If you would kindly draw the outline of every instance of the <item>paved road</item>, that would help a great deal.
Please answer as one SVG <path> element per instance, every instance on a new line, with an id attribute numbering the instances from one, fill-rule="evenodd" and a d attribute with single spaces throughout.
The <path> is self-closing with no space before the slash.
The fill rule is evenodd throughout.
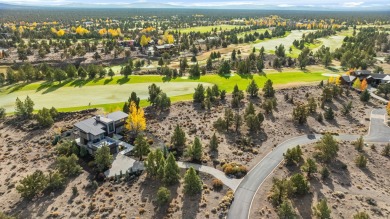
<path id="1" fill-rule="evenodd" d="M 295 147 L 297 145 L 304 145 L 318 141 L 322 136 L 318 134 L 310 135 L 299 136 L 288 140 L 280 144 L 272 151 L 268 154 L 247 174 L 238 187 L 235 192 L 235 197 L 228 214 L 228 219 L 245 219 L 249 218 L 250 211 L 252 202 L 257 191 L 266 179 L 283 160 L 283 153 L 289 148 Z M 371 117 L 370 127 L 368 135 L 364 137 L 366 142 L 390 142 L 390 128 L 384 124 L 386 110 L 382 109 L 377 110 L 373 110 L 370 117 Z M 351 135 L 342 134 L 334 137 L 338 140 L 354 141 L 360 136 L 356 135 Z"/>

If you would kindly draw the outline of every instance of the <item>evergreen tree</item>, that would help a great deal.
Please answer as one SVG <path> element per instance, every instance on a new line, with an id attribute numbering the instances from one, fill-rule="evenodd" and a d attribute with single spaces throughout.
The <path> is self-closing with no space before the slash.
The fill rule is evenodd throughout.
<path id="1" fill-rule="evenodd" d="M 215 133 L 214 133 L 210 141 L 210 150 L 213 151 L 217 151 L 218 149 L 218 140 Z"/>
<path id="2" fill-rule="evenodd" d="M 315 147 L 318 151 L 319 149 L 319 156 L 326 162 L 328 162 L 335 158 L 339 149 L 338 142 L 334 139 L 332 135 L 328 133 L 321 137 L 320 141 L 318 141 Z"/>
<path id="3" fill-rule="evenodd" d="M 20 193 L 22 197 L 29 199 L 31 199 L 41 192 L 43 192 L 47 185 L 47 181 L 45 176 L 43 172 L 39 170 L 36 170 L 33 174 L 29 175 L 28 175 L 20 181 L 20 184 L 16 186 L 16 190 Z"/>
<path id="4" fill-rule="evenodd" d="M 171 193 L 170 192 L 166 187 L 160 187 L 157 192 L 157 202 L 161 205 L 162 205 L 168 202 L 170 198 Z"/>
<path id="5" fill-rule="evenodd" d="M 271 80 L 269 78 L 265 83 L 263 89 L 264 95 L 264 97 L 269 98 L 270 98 L 274 97 L 275 93 L 275 91 L 272 85 L 273 84 Z"/>
<path id="6" fill-rule="evenodd" d="M 259 90 L 258 86 L 254 80 L 252 80 L 250 84 L 248 86 L 246 91 L 248 92 L 246 93 L 249 93 L 251 98 L 257 97 L 258 96 L 258 92 Z"/>
<path id="7" fill-rule="evenodd" d="M 314 216 L 315 216 L 319 219 L 331 219 L 330 213 L 331 215 L 331 210 L 329 208 L 327 204 L 326 199 L 322 199 L 313 209 L 314 213 L 313 211 Z"/>
<path id="8" fill-rule="evenodd" d="M 95 161 L 98 171 L 102 172 L 110 167 L 113 161 L 113 157 L 110 152 L 110 148 L 106 145 L 101 146 L 103 147 L 98 148 L 95 154 Z"/>
<path id="9" fill-rule="evenodd" d="M 301 168 L 302 172 L 306 172 L 307 173 L 307 177 L 310 179 L 311 178 L 311 174 L 317 172 L 317 166 L 316 162 L 312 159 L 308 158 L 304 164 Z"/>
<path id="10" fill-rule="evenodd" d="M 360 96 L 360 100 L 363 102 L 368 102 L 370 100 L 370 96 L 371 96 L 368 90 L 369 89 L 365 89 L 361 94 Z"/>
<path id="11" fill-rule="evenodd" d="M 286 199 L 285 198 L 279 207 L 278 206 L 277 213 L 280 219 L 293 219 L 297 218 L 296 215 L 296 213 L 291 205 L 291 203 Z"/>
<path id="12" fill-rule="evenodd" d="M 302 124 L 306 123 L 308 115 L 307 110 L 305 105 L 299 104 L 301 105 L 299 105 L 293 109 L 293 119 L 296 123 L 301 124 Z"/>
<path id="13" fill-rule="evenodd" d="M 242 124 L 242 118 L 237 111 L 234 115 L 233 120 L 234 125 L 235 129 L 235 132 L 238 133 L 240 128 Z"/>
<path id="14" fill-rule="evenodd" d="M 233 120 L 234 115 L 233 114 L 232 110 L 228 108 L 226 108 L 224 114 L 224 119 L 226 126 L 226 131 L 229 131 L 229 129 Z"/>
<path id="15" fill-rule="evenodd" d="M 56 162 L 56 166 L 59 172 L 65 176 L 76 176 L 82 172 L 82 168 L 81 167 L 78 163 L 78 157 L 74 154 L 73 154 L 68 157 L 66 156 L 61 156 L 57 158 Z"/>
<path id="16" fill-rule="evenodd" d="M 309 186 L 307 181 L 302 174 L 298 173 L 295 173 L 290 179 L 295 189 L 295 193 L 299 195 L 303 195 L 309 192 Z"/>
<path id="17" fill-rule="evenodd" d="M 207 59 L 206 68 L 208 71 L 211 71 L 213 67 L 212 64 L 212 58 L 210 57 Z"/>
<path id="18" fill-rule="evenodd" d="M 179 181 L 180 177 L 179 172 L 180 174 L 180 170 L 176 162 L 173 154 L 171 152 L 165 162 L 164 171 L 164 175 L 163 180 L 167 185 L 171 185 L 176 183 Z"/>
<path id="19" fill-rule="evenodd" d="M 334 118 L 334 113 L 331 107 L 328 107 L 325 112 L 324 114 L 324 118 L 327 120 L 333 120 Z"/>
<path id="20" fill-rule="evenodd" d="M 159 87 L 155 84 L 154 83 L 148 87 L 149 95 L 148 101 L 150 102 L 152 106 L 154 106 L 156 101 L 157 96 L 162 92 L 160 88 L 161 87 Z M 139 103 L 138 106 L 137 108 L 139 108 Z"/>
<path id="21" fill-rule="evenodd" d="M 144 154 L 145 156 L 149 151 L 149 145 L 147 141 L 143 135 L 142 134 L 138 134 L 135 141 L 134 142 L 134 152 L 137 157 L 138 155 L 140 162 L 142 159 Z"/>
<path id="22" fill-rule="evenodd" d="M 49 109 L 45 108 L 41 109 L 43 110 L 39 110 L 36 116 L 36 118 L 39 124 L 46 127 L 49 127 L 53 125 L 54 121 L 52 117 Z"/>
<path id="23" fill-rule="evenodd" d="M 365 212 L 359 212 L 353 216 L 353 219 L 370 219 L 369 215 Z"/>
<path id="24" fill-rule="evenodd" d="M 192 167 L 190 167 L 187 171 L 184 177 L 184 190 L 186 194 L 193 195 L 200 193 L 201 193 L 202 189 L 202 182 L 200 178 L 196 173 L 195 169 Z"/>
<path id="25" fill-rule="evenodd" d="M 204 101 L 205 97 L 205 90 L 202 84 L 198 84 L 197 88 L 195 88 L 195 91 L 193 97 L 194 102 L 198 103 L 202 103 Z"/>
<path id="26" fill-rule="evenodd" d="M 57 172 L 57 171 L 55 172 L 49 171 L 49 173 L 46 178 L 47 182 L 47 186 L 46 189 L 53 191 L 63 188 L 65 184 L 65 180 L 61 173 Z"/>
<path id="27" fill-rule="evenodd" d="M 191 157 L 191 160 L 194 161 L 200 161 L 202 157 L 202 146 L 200 141 L 198 137 L 195 137 L 194 141 L 192 146 L 189 146 L 187 152 L 187 156 Z"/>
<path id="28" fill-rule="evenodd" d="M 183 151 L 183 150 L 185 146 L 186 141 L 186 137 L 184 132 L 178 124 L 175 129 L 172 137 L 171 138 L 171 143 L 172 145 L 176 150 Z"/>

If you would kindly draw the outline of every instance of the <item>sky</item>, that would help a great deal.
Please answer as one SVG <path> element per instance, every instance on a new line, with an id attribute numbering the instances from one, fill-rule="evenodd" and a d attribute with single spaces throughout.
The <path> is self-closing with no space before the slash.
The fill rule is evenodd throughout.
<path id="1" fill-rule="evenodd" d="M 200 8 L 236 8 L 259 9 L 263 8 L 266 9 L 287 9 L 292 8 L 320 9 L 339 10 L 343 9 L 348 10 L 386 10 L 390 11 L 390 0 L 298 0 L 251 0 L 202 0 L 122 0 L 0 0 L 0 3 L 19 5 L 46 6 L 81 5 L 86 5 L 100 7 L 118 5 L 125 7 L 177 7 Z"/>

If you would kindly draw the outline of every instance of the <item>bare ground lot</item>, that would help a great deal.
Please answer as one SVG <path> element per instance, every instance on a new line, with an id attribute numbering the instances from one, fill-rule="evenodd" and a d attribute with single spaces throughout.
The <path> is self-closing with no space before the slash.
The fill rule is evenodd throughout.
<path id="1" fill-rule="evenodd" d="M 215 164 L 234 161 L 242 163 L 250 169 L 270 151 L 274 147 L 285 140 L 295 136 L 312 133 L 322 133 L 326 132 L 356 134 L 366 134 L 369 121 L 367 119 L 371 110 L 376 106 L 376 103 L 362 104 L 357 93 L 351 91 L 351 96 L 347 97 L 345 95 L 334 100 L 330 105 L 333 109 L 335 113 L 335 120 L 329 122 L 325 120 L 321 123 L 316 120 L 316 115 L 309 116 L 307 125 L 303 126 L 296 126 L 292 120 L 292 112 L 294 104 L 284 101 L 284 94 L 288 93 L 290 97 L 294 95 L 294 103 L 298 102 L 307 103 L 306 98 L 307 93 L 316 99 L 320 97 L 321 92 L 317 86 L 305 86 L 307 87 L 289 88 L 285 88 L 277 91 L 276 94 L 278 106 L 276 111 L 271 115 L 266 115 L 265 120 L 262 125 L 262 131 L 256 134 L 250 134 L 244 122 L 242 126 L 239 134 L 235 133 L 232 128 L 228 133 L 218 133 L 213 124 L 219 117 L 223 117 L 225 108 L 231 108 L 231 99 L 229 96 L 226 101 L 217 103 L 210 111 L 200 109 L 199 105 L 195 105 L 191 102 L 182 102 L 173 105 L 168 113 L 164 113 L 160 115 L 149 113 L 148 124 L 147 128 L 152 135 L 161 140 L 159 143 L 169 145 L 171 136 L 176 124 L 180 125 L 186 133 L 187 139 L 187 144 L 192 144 L 194 137 L 198 136 L 202 143 L 204 149 L 203 164 L 216 167 L 221 170 L 221 165 Z M 208 147 L 212 134 L 215 132 L 219 140 L 218 154 L 214 159 L 209 152 Z M 261 107 L 261 99 L 245 99 L 239 111 L 242 116 L 249 101 L 253 101 L 257 112 L 265 112 Z M 353 101 L 353 109 L 350 116 L 343 116 L 341 113 L 342 105 L 347 103 Z M 245 147 L 242 142 L 242 137 L 250 137 L 252 141 L 251 147 Z M 323 110 L 318 107 L 317 112 L 323 113 Z"/>
<path id="2" fill-rule="evenodd" d="M 323 181 L 318 173 L 310 180 L 310 193 L 303 197 L 296 197 L 292 199 L 293 205 L 300 218 L 312 218 L 312 206 L 316 204 L 320 199 L 326 198 L 328 205 L 332 212 L 331 218 L 351 218 L 355 213 L 364 211 L 369 214 L 371 218 L 388 218 L 390 214 L 390 172 L 383 169 L 390 166 L 390 159 L 380 154 L 384 146 L 381 144 L 376 144 L 376 149 L 366 146 L 364 149 L 364 153 L 368 158 L 367 168 L 361 169 L 356 166 L 354 160 L 359 153 L 355 149 L 351 142 L 340 142 L 340 149 L 337 159 L 327 166 L 330 170 L 330 178 Z M 278 218 L 274 208 L 267 198 L 272 186 L 272 178 L 283 178 L 288 177 L 295 173 L 300 171 L 298 167 L 287 167 L 282 164 L 268 177 L 255 196 L 250 214 L 250 218 Z M 314 144 L 302 146 L 305 159 L 313 157 L 314 151 Z M 344 171 L 342 167 L 344 164 L 348 167 Z M 325 164 L 320 164 L 319 168 Z"/>
<path id="3" fill-rule="evenodd" d="M 21 218 L 47 218 L 52 214 L 65 218 L 85 218 L 104 217 L 115 218 L 125 214 L 124 218 L 161 218 L 165 216 L 171 218 L 185 218 L 189 215 L 199 218 L 217 218 L 220 211 L 212 212 L 214 208 L 218 208 L 219 202 L 226 192 L 226 187 L 220 192 L 210 190 L 212 177 L 200 174 L 208 189 L 203 190 L 203 194 L 193 198 L 183 197 L 182 192 L 182 184 L 169 188 L 172 192 L 171 206 L 163 209 L 157 208 L 154 199 L 158 185 L 155 181 L 145 180 L 145 174 L 131 183 L 116 183 L 108 181 L 101 184 L 96 192 L 86 189 L 91 177 L 86 162 L 81 161 L 81 165 L 86 169 L 77 177 L 69 179 L 67 186 L 64 190 L 38 198 L 33 202 L 22 201 L 15 187 L 22 178 L 38 169 L 45 171 L 52 169 L 56 156 L 51 142 L 55 133 L 63 132 L 71 128 L 74 123 L 99 112 L 92 111 L 87 113 L 69 113 L 59 119 L 51 129 L 36 129 L 35 122 L 26 122 L 22 121 L 10 124 L 11 117 L 0 123 L 0 169 L 2 173 L 0 177 L 0 211 L 15 214 L 20 214 Z M 230 96 L 225 103 L 220 103 L 213 107 L 210 112 L 201 109 L 191 102 L 181 102 L 173 105 L 170 111 L 160 114 L 151 113 L 151 107 L 146 109 L 148 134 L 155 137 L 153 148 L 164 142 L 169 143 L 173 128 L 176 124 L 180 124 L 184 129 L 189 139 L 188 145 L 196 135 L 200 137 L 204 148 L 203 164 L 213 166 L 213 160 L 239 162 L 251 168 L 276 145 L 289 138 L 301 134 L 326 131 L 356 134 L 365 134 L 369 123 L 365 119 L 376 103 L 370 103 L 364 106 L 358 98 L 358 94 L 352 92 L 350 97 L 342 97 L 335 100 L 331 106 L 335 110 L 337 122 L 330 122 L 319 123 L 312 116 L 308 120 L 308 126 L 296 127 L 291 120 L 292 104 L 284 101 L 284 92 L 294 96 L 295 103 L 299 101 L 306 102 L 306 92 L 316 98 L 320 96 L 320 89 L 316 86 L 296 88 L 288 88 L 277 90 L 278 108 L 272 115 L 267 115 L 262 127 L 263 131 L 257 134 L 249 135 L 245 124 L 241 129 L 242 135 L 235 134 L 232 129 L 229 133 L 216 133 L 220 141 L 218 155 L 212 159 L 208 151 L 209 138 L 215 131 L 211 124 L 223 114 L 224 108 L 230 107 Z M 353 101 L 354 109 L 350 117 L 342 117 L 340 111 L 341 105 L 349 100 Z M 252 138 L 251 147 L 244 147 L 239 139 L 247 135 Z M 72 186 L 78 187 L 79 195 L 72 197 Z M 254 100 L 257 111 L 264 111 L 259 107 L 260 100 Z M 240 107 L 240 112 L 242 115 L 245 107 Z M 222 169 L 216 163 L 215 168 Z M 250 100 L 246 99 L 245 104 Z"/>

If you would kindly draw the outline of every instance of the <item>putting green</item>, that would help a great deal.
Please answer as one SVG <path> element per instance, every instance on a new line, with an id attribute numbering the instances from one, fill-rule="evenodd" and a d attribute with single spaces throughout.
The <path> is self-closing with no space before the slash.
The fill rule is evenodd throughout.
<path id="1" fill-rule="evenodd" d="M 140 99 L 148 99 L 148 86 L 152 83 L 138 83 L 136 84 L 110 85 L 84 86 L 85 87 L 64 87 L 48 93 L 41 91 L 24 90 L 6 94 L 0 95 L 0 106 L 4 107 L 7 113 L 14 112 L 15 108 L 15 101 L 18 96 L 23 101 L 27 95 L 33 100 L 35 104 L 34 109 L 40 109 L 44 107 L 49 108 L 53 106 L 57 108 L 87 107 L 94 105 L 106 104 L 123 102 L 128 99 L 132 91 L 136 92 Z M 155 84 L 170 96 L 179 96 L 193 93 L 195 88 L 200 82 L 173 82 L 165 83 L 161 82 Z M 201 83 L 205 86 L 210 86 L 210 83 Z"/>

